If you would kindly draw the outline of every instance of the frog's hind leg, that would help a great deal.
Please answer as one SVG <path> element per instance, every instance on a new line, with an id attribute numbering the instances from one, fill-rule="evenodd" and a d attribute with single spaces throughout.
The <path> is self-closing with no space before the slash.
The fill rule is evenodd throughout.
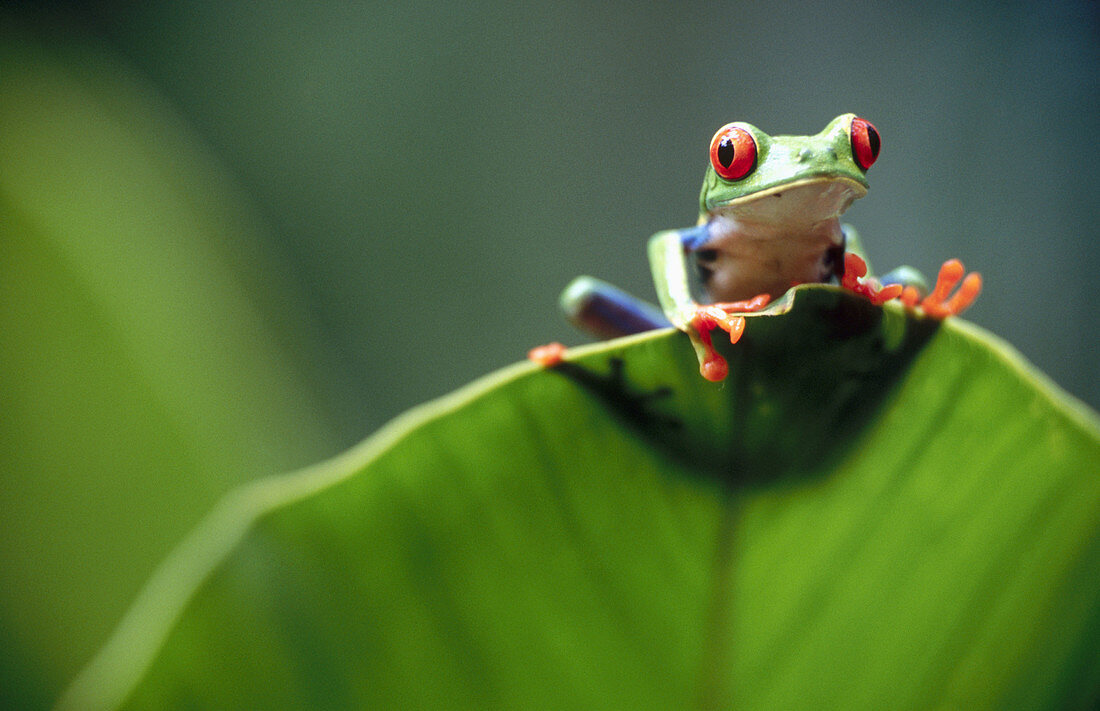
<path id="1" fill-rule="evenodd" d="M 633 296 L 603 281 L 583 275 L 572 281 L 560 296 L 560 304 L 570 322 L 582 330 L 603 339 L 620 337 L 655 329 L 672 327 L 671 323 L 657 307 Z"/>

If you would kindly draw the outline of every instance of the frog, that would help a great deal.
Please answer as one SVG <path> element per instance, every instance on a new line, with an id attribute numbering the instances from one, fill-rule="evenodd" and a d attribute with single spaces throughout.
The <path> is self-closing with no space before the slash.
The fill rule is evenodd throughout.
<path id="1" fill-rule="evenodd" d="M 812 283 L 834 283 L 879 305 L 895 300 L 936 320 L 956 315 L 968 308 L 981 292 L 982 278 L 977 272 L 968 274 L 959 259 L 945 261 L 931 290 L 920 271 L 904 265 L 880 277 L 873 277 L 857 231 L 839 219 L 852 203 L 868 193 L 867 173 L 879 156 L 883 141 L 873 123 L 851 112 L 835 117 L 817 135 L 769 135 L 748 122 L 730 122 L 719 128 L 710 141 L 709 158 L 699 199 L 699 217 L 694 227 L 659 231 L 648 240 L 648 256 L 659 303 L 657 307 L 594 277 L 578 277 L 565 288 L 560 301 L 568 319 L 580 328 L 604 339 L 672 326 L 688 334 L 697 356 L 702 377 L 719 383 L 728 375 L 728 363 L 714 348 L 711 332 L 719 328 L 736 344 L 746 328 L 746 315 L 764 310 L 796 285 Z M 530 357 L 547 365 L 563 357 L 564 346 L 552 344 L 532 351 Z"/>

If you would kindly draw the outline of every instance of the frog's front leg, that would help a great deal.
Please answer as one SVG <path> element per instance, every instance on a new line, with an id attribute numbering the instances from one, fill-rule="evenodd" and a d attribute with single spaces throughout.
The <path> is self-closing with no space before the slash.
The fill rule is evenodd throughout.
<path id="1" fill-rule="evenodd" d="M 841 283 L 843 287 L 866 297 L 876 304 L 882 304 L 897 297 L 907 308 L 920 307 L 927 315 L 940 319 L 961 313 L 971 305 L 981 291 L 982 281 L 980 274 L 975 272 L 965 276 L 965 267 L 956 259 L 948 260 L 940 269 L 935 286 L 929 294 L 922 274 L 910 267 L 901 267 L 885 275 L 881 281 L 867 276 L 868 268 L 863 258 L 856 252 L 846 252 Z"/>
<path id="2" fill-rule="evenodd" d="M 722 381 L 728 373 L 728 363 L 714 350 L 711 333 L 717 327 L 729 333 L 731 343 L 737 343 L 743 332 L 746 319 L 738 314 L 760 310 L 771 300 L 766 293 L 744 301 L 703 305 L 696 302 L 691 293 L 687 269 L 687 255 L 704 247 L 710 238 L 709 225 L 705 223 L 693 228 L 663 231 L 650 238 L 648 253 L 659 301 L 665 314 L 675 327 L 688 333 L 700 363 L 700 373 L 709 381 Z"/>
<path id="3" fill-rule="evenodd" d="M 844 253 L 844 270 L 840 280 L 842 287 L 865 297 L 875 304 L 879 305 L 901 296 L 905 288 L 902 284 L 896 283 L 885 285 L 881 284 L 878 280 L 868 276 L 868 267 L 864 259 L 853 251 Z"/>

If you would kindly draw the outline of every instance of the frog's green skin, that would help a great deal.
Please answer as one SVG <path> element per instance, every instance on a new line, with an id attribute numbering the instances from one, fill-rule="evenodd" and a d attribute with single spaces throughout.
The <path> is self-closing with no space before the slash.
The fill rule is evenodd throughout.
<path id="1" fill-rule="evenodd" d="M 674 230 L 659 232 L 649 240 L 649 257 L 662 310 L 673 324 L 686 331 L 698 305 L 690 292 L 686 257 L 693 255 L 710 302 L 742 301 L 764 293 L 776 299 L 796 283 L 826 282 L 842 274 L 845 250 L 859 251 L 858 241 L 852 228 L 840 224 L 839 217 L 853 201 L 867 194 L 866 171 L 855 162 L 850 135 L 854 114 L 844 114 L 831 121 L 820 133 L 810 136 L 771 136 L 747 123 L 732 124 L 751 133 L 756 146 L 756 166 L 741 180 L 726 180 L 718 175 L 713 165 L 708 166 L 701 191 L 699 225 L 694 231 Z"/>
<path id="2" fill-rule="evenodd" d="M 707 304 L 726 304 L 765 295 L 775 300 L 795 284 L 839 280 L 844 274 L 846 253 L 862 254 L 855 231 L 839 222 L 840 215 L 868 190 L 866 172 L 878 154 L 879 138 L 873 126 L 851 113 L 834 118 L 819 134 L 807 136 L 771 136 L 747 123 L 727 124 L 715 136 L 700 198 L 700 214 L 696 227 L 658 232 L 650 239 L 648 253 L 663 317 L 645 304 L 603 282 L 583 276 L 563 293 L 562 306 L 575 324 L 606 337 L 671 325 L 689 333 L 703 361 L 704 348 L 695 325 L 700 303 L 692 294 L 689 258 L 698 274 Z M 737 164 L 742 168 L 735 176 L 719 175 L 718 140 L 730 131 L 745 141 L 750 135 L 754 160 Z M 927 291 L 922 275 L 905 266 L 883 278 L 882 283 L 899 283 Z M 752 150 L 742 153 L 738 143 L 737 156 L 752 155 Z"/>

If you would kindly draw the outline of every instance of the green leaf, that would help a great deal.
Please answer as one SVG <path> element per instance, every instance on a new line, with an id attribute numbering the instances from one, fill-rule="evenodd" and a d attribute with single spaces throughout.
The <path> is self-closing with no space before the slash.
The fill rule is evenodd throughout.
<path id="1" fill-rule="evenodd" d="M 1094 415 L 1045 382 L 1004 345 L 955 318 L 941 325 L 825 287 L 799 288 L 789 313 L 753 317 L 741 342 L 727 349 L 732 375 L 721 385 L 702 380 L 685 335 L 667 330 L 572 351 L 569 362 L 551 371 L 521 363 L 405 415 L 353 450 L 315 468 L 250 484 L 228 496 L 158 571 L 113 637 L 72 686 L 61 708 L 824 708 L 1087 708 L 1097 700 L 1100 681 L 1100 430 Z"/>

